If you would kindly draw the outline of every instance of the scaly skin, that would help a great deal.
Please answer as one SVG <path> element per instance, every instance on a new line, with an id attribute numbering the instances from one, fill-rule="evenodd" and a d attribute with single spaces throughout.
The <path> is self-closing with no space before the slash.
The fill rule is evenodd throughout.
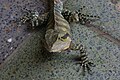
<path id="1" fill-rule="evenodd" d="M 49 21 L 47 25 L 47 29 L 46 31 L 45 38 L 46 46 L 45 46 L 48 51 L 51 52 L 60 52 L 65 50 L 69 48 L 72 40 L 71 39 L 70 28 L 69 24 L 64 18 L 61 14 L 62 8 L 63 3 L 58 0 L 53 1 L 55 2 L 50 1 L 52 2 L 51 5 L 52 6 L 54 5 L 54 11 L 53 8 L 51 9 L 50 16 L 48 21 Z M 61 9 L 58 10 L 56 7 L 59 7 L 56 5 L 60 5 Z M 52 4 L 53 2 L 54 4 Z"/>
<path id="2" fill-rule="evenodd" d="M 64 51 L 68 49 L 73 50 L 79 50 L 80 52 L 80 57 L 76 58 L 75 60 L 77 64 L 80 64 L 83 69 L 83 76 L 86 68 L 89 74 L 91 71 L 90 66 L 93 66 L 93 63 L 89 61 L 87 56 L 86 51 L 83 46 L 82 44 L 76 45 L 72 43 L 71 36 L 70 27 L 69 23 L 72 22 L 78 22 L 84 25 L 86 23 L 91 22 L 89 21 L 91 20 L 84 17 L 89 15 L 84 15 L 79 12 L 79 11 L 72 12 L 68 11 L 65 10 L 64 12 L 63 8 L 63 4 L 61 0 L 50 0 L 50 6 L 51 8 L 49 12 L 39 16 L 37 12 L 36 11 L 31 13 L 28 14 L 30 15 L 24 16 L 26 17 L 22 19 L 22 20 L 24 24 L 27 20 L 32 24 L 33 28 L 35 26 L 40 26 L 38 25 L 44 22 L 44 19 L 48 18 L 47 23 L 47 27 L 44 39 L 44 47 L 50 52 L 59 52 Z"/>

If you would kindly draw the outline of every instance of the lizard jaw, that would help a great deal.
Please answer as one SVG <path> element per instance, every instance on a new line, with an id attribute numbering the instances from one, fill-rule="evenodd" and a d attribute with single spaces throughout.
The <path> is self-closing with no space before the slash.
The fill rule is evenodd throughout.
<path id="1" fill-rule="evenodd" d="M 52 52 L 60 52 L 65 50 L 69 48 L 72 40 L 71 39 L 69 36 L 65 42 L 63 41 L 58 40 L 58 41 L 55 42 L 49 51 Z"/>

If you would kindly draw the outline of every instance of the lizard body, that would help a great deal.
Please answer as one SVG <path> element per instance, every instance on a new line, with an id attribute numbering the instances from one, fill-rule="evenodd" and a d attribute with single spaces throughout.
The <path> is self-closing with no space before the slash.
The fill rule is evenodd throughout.
<path id="1" fill-rule="evenodd" d="M 59 52 L 64 51 L 68 49 L 75 50 L 79 50 L 80 52 L 80 57 L 74 60 L 78 61 L 76 62 L 81 65 L 83 69 L 83 71 L 84 73 L 86 68 L 87 69 L 89 74 L 91 70 L 90 67 L 91 66 L 93 66 L 93 63 L 89 61 L 87 56 L 86 51 L 83 46 L 82 44 L 78 45 L 73 44 L 72 41 L 71 36 L 70 27 L 69 23 L 72 22 L 81 22 L 79 23 L 84 24 L 90 21 L 91 20 L 84 17 L 83 16 L 80 12 L 73 12 L 67 11 L 63 11 L 63 4 L 61 0 L 50 0 L 50 6 L 51 8 L 49 12 L 42 15 L 38 16 L 39 15 L 35 13 L 37 12 L 33 12 L 31 15 L 24 19 L 23 20 L 25 23 L 28 19 L 32 25 L 33 26 L 37 26 L 42 23 L 43 23 L 45 17 L 46 20 L 46 15 L 48 15 L 48 20 L 46 21 L 48 21 L 46 25 L 46 30 L 44 38 L 44 47 L 50 52 Z M 40 21 L 41 23 L 38 22 Z"/>
<path id="2" fill-rule="evenodd" d="M 52 4 L 50 5 L 55 7 L 50 10 L 52 10 L 50 14 L 50 18 L 48 19 L 51 19 L 47 21 L 49 21 L 47 25 L 47 29 L 46 31 L 45 38 L 46 46 L 45 46 L 48 51 L 51 52 L 60 52 L 65 50 L 69 48 L 72 40 L 71 39 L 70 27 L 69 24 L 64 18 L 61 14 L 62 9 L 63 5 L 62 7 L 63 3 L 61 2 L 59 1 L 61 0 L 55 0 L 51 3 Z M 58 8 L 57 4 L 61 5 L 60 6 L 59 11 Z"/>

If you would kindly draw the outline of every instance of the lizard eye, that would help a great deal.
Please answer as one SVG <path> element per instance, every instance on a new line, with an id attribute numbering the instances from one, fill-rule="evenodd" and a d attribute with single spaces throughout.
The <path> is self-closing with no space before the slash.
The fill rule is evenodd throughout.
<path id="1" fill-rule="evenodd" d="M 62 41 L 64 41 L 69 35 L 67 32 L 64 36 L 57 38 L 60 39 Z"/>
<path id="2" fill-rule="evenodd" d="M 60 38 L 65 39 L 69 36 L 69 35 L 67 32 L 65 35 Z"/>

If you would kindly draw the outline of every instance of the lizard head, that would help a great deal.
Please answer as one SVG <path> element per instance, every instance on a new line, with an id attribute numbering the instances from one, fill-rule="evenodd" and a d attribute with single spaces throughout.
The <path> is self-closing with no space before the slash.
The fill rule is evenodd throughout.
<path id="1" fill-rule="evenodd" d="M 45 46 L 48 51 L 51 52 L 60 52 L 65 50 L 69 48 L 71 43 L 71 39 L 69 34 L 65 32 L 59 33 L 51 29 L 47 30 L 49 31 L 46 31 L 45 39 L 46 43 L 46 46 Z"/>

